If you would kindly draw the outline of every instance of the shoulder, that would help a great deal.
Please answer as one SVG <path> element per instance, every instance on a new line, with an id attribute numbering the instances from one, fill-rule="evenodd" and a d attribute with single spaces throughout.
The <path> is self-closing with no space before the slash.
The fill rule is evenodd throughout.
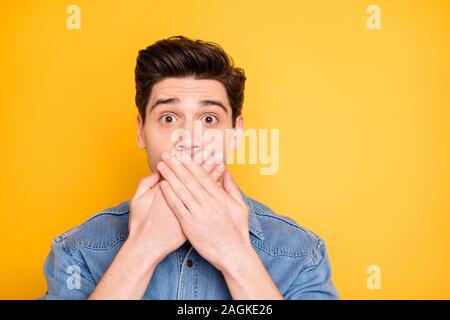
<path id="1" fill-rule="evenodd" d="M 114 207 L 105 209 L 95 214 L 84 222 L 77 226 L 57 236 L 54 241 L 70 255 L 78 248 L 81 247 L 97 250 L 105 250 L 109 249 L 127 238 L 128 234 L 128 228 L 129 210 L 128 201 L 125 201 Z"/>
<path id="2" fill-rule="evenodd" d="M 255 216 L 261 232 L 264 239 L 256 238 L 253 239 L 253 243 L 268 254 L 273 256 L 280 255 L 297 257 L 308 256 L 314 261 L 320 256 L 321 249 L 324 245 L 324 241 L 316 234 L 310 230 L 302 226 L 292 219 L 286 216 L 275 213 L 272 209 L 262 203 L 247 197 L 247 202 L 253 215 Z"/>

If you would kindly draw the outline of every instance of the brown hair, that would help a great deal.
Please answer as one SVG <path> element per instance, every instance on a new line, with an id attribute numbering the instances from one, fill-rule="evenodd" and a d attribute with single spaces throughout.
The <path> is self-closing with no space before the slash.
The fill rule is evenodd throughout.
<path id="1" fill-rule="evenodd" d="M 245 82 L 246 78 L 243 69 L 235 67 L 232 58 L 216 43 L 199 40 L 192 40 L 182 36 L 175 36 L 158 41 L 145 49 L 139 51 L 135 71 L 136 92 L 135 101 L 139 112 L 144 122 L 145 121 L 146 109 L 153 85 L 162 80 L 169 77 L 180 77 L 193 76 L 197 79 L 212 79 L 221 82 L 225 87 L 232 111 L 232 115 L 233 127 L 235 124 L 235 120 L 241 113 L 244 97 Z"/>

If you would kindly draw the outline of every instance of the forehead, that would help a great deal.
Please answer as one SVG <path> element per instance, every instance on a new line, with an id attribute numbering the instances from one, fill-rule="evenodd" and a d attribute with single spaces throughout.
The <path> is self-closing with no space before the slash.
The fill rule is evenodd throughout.
<path id="1" fill-rule="evenodd" d="M 213 98 L 221 100 L 224 104 L 228 104 L 228 99 L 225 87 L 219 81 L 210 79 L 196 79 L 192 77 L 187 77 L 183 78 L 167 78 L 155 84 L 151 91 L 150 101 L 163 97 L 170 97 L 175 96 L 181 99 L 186 98 Z"/>

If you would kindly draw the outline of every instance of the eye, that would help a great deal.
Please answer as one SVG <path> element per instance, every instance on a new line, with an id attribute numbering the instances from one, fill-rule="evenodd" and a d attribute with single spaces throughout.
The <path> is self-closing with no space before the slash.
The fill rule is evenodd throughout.
<path id="1" fill-rule="evenodd" d="M 213 125 L 217 123 L 219 121 L 217 116 L 210 114 L 206 114 L 201 118 L 202 122 L 206 124 L 207 125 Z"/>
<path id="2" fill-rule="evenodd" d="M 166 114 L 160 117 L 160 122 L 161 120 L 162 124 L 168 125 L 172 124 L 176 122 L 176 117 L 174 115 L 170 114 Z"/>

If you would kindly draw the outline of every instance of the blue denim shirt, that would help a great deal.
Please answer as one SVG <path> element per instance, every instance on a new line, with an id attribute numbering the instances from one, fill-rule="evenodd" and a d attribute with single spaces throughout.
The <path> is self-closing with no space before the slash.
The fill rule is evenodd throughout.
<path id="1" fill-rule="evenodd" d="M 332 282 L 330 265 L 324 241 L 310 231 L 300 226 L 290 218 L 278 215 L 264 205 L 242 194 L 249 208 L 249 236 L 253 246 L 279 290 L 285 299 L 338 299 L 338 293 Z M 120 249 L 128 235 L 129 207 L 127 201 L 117 206 L 101 211 L 80 225 L 55 238 L 45 263 L 44 270 L 48 286 L 47 293 L 40 299 L 86 299 L 94 289 Z M 143 299 L 232 299 L 223 276 L 214 266 L 200 256 L 188 241 L 182 246 L 165 257 L 156 268 L 144 295 Z"/>

